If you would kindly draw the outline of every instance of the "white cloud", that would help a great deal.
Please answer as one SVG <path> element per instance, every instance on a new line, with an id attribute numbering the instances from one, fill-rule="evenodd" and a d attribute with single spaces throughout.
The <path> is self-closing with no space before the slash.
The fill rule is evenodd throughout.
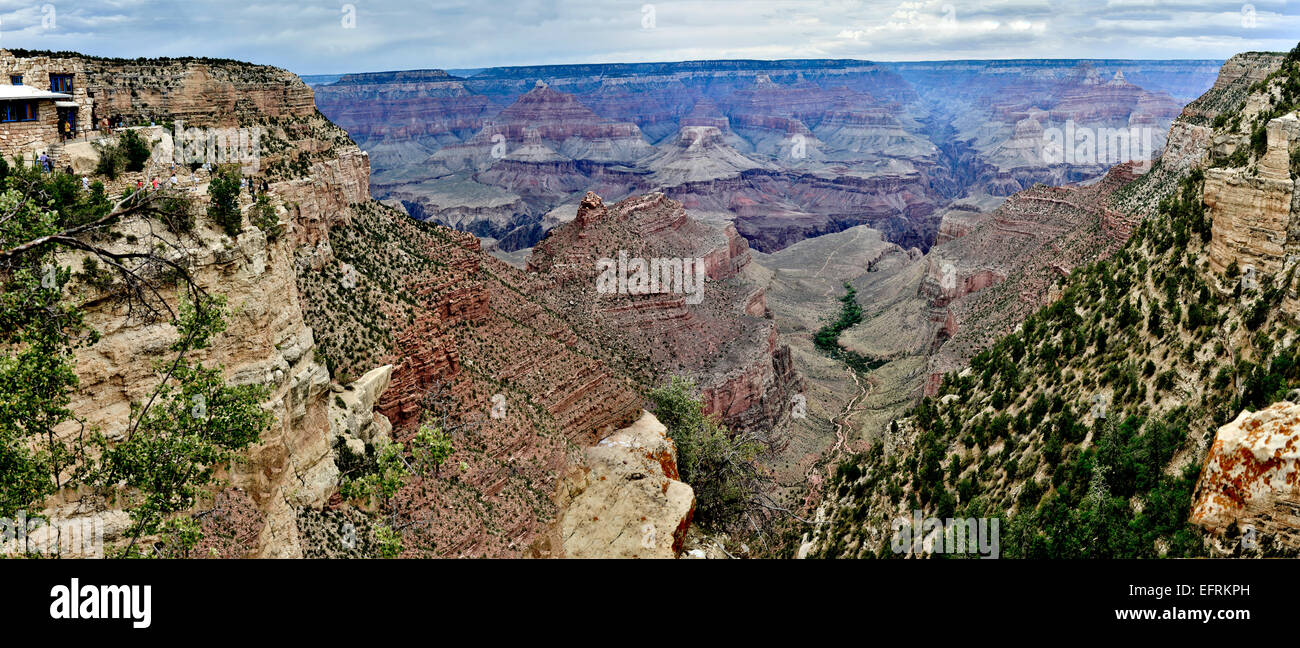
<path id="1" fill-rule="evenodd" d="M 975 58 L 1224 58 L 1243 50 L 1290 50 L 1300 32 L 1300 10 L 1281 0 L 1256 0 L 1250 27 L 1243 18 L 1242 3 L 1206 0 L 825 0 L 819 3 L 802 0 L 519 0 L 512 1 L 444 0 L 423 4 L 400 0 L 313 1 L 309 3 L 229 0 L 77 0 L 76 5 L 55 0 L 57 27 L 42 28 L 40 2 L 0 0 L 0 47 L 81 51 L 104 56 L 207 56 L 235 58 L 282 66 L 303 74 L 430 67 L 467 68 L 500 65 L 658 61 L 703 58 L 772 58 L 845 57 L 884 60 Z M 343 4 L 356 6 L 355 29 L 343 27 Z M 654 5 L 654 28 L 644 28 L 642 7 Z"/>

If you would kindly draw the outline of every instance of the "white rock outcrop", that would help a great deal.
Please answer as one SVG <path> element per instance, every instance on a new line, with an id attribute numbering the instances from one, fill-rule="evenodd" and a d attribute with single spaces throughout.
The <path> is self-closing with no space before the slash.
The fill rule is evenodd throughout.
<path id="1" fill-rule="evenodd" d="M 374 411 L 375 405 L 388 387 L 393 369 L 393 365 L 385 365 L 371 370 L 349 385 L 342 391 L 335 394 L 330 403 L 330 414 L 331 430 L 335 436 L 343 436 L 345 440 L 358 439 L 364 442 L 372 443 L 380 439 L 389 438 L 392 428 L 390 421 L 384 415 Z"/>
<path id="2" fill-rule="evenodd" d="M 563 558 L 674 558 L 679 555 L 695 508 L 694 489 L 679 480 L 675 445 L 666 436 L 667 429 L 651 413 L 643 412 L 640 419 L 585 450 L 585 463 L 565 477 L 560 489 L 561 514 L 557 527 Z"/>
<path id="3" fill-rule="evenodd" d="M 1300 526 L 1300 404 L 1282 401 L 1258 412 L 1243 411 L 1235 420 L 1219 429 L 1201 474 L 1192 506 L 1191 521 L 1213 531 L 1221 531 L 1234 522 L 1241 526 L 1248 523 L 1282 539 L 1295 538 Z"/>

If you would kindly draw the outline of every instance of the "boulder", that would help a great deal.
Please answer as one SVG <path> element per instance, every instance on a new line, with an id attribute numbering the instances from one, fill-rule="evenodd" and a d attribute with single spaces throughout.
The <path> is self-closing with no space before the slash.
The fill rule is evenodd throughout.
<path id="1" fill-rule="evenodd" d="M 1234 522 L 1240 527 L 1250 524 L 1286 543 L 1288 538 L 1295 539 L 1300 528 L 1300 404 L 1282 401 L 1258 412 L 1243 411 L 1235 420 L 1219 429 L 1203 468 L 1193 502 L 1191 521 L 1215 532 L 1223 531 Z"/>
<path id="2" fill-rule="evenodd" d="M 94 173 L 99 162 L 100 157 L 98 152 L 90 141 L 69 142 L 63 147 L 67 162 L 72 168 L 74 173 L 78 175 L 89 175 Z"/>
<path id="3" fill-rule="evenodd" d="M 674 443 L 666 435 L 667 430 L 651 413 L 644 412 L 634 424 L 616 432 L 585 451 L 585 464 L 568 475 L 561 486 L 560 499 L 563 512 L 558 525 L 563 556 L 573 558 L 674 558 L 679 555 L 695 508 L 694 489 L 679 480 Z"/>

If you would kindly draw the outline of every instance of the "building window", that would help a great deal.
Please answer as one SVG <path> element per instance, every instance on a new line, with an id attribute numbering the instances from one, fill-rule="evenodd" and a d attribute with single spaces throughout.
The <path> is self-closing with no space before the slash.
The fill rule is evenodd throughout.
<path id="1" fill-rule="evenodd" d="M 10 75 L 11 85 L 19 86 L 23 85 L 23 75 Z"/>
<path id="2" fill-rule="evenodd" d="M 6 101 L 0 103 L 0 122 L 33 121 L 37 119 L 37 109 L 36 102 L 32 101 Z"/>
<path id="3" fill-rule="evenodd" d="M 73 75 L 69 74 L 50 74 L 51 86 L 51 92 L 68 93 L 73 91 Z"/>

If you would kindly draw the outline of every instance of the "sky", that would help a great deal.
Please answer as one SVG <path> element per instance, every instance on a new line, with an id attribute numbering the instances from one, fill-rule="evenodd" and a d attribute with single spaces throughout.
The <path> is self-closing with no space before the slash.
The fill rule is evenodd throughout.
<path id="1" fill-rule="evenodd" d="M 200 56 L 230 58 L 283 67 L 301 75 L 427 68 L 467 69 L 491 66 L 721 59 L 846 58 L 883 61 L 1020 58 L 1177 58 L 1222 59 L 1244 50 L 1290 51 L 1300 39 L 1300 0 L 1260 0 L 1251 3 L 1178 0 L 825 0 L 698 0 L 694 1 L 550 0 L 445 0 L 425 2 L 394 0 L 307 1 L 213 0 L 89 0 L 42 2 L 0 1 L 0 47 L 74 51 L 113 57 Z"/>

